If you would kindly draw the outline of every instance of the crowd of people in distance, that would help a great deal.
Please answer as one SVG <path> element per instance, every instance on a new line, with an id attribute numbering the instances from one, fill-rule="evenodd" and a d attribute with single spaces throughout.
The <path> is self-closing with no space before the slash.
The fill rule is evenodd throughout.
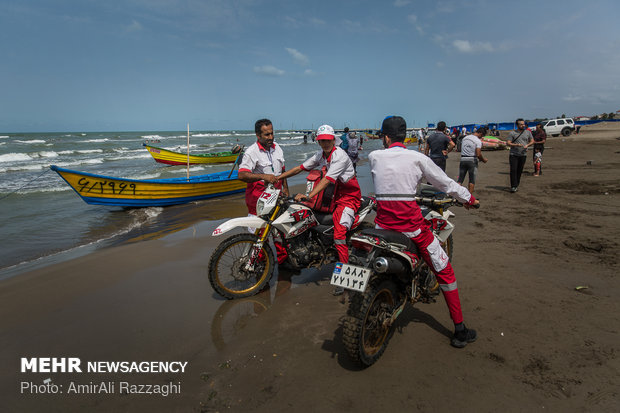
<path id="1" fill-rule="evenodd" d="M 479 161 L 484 163 L 488 161 L 482 154 L 482 139 L 486 136 L 500 136 L 499 131 L 495 128 L 491 131 L 485 126 L 474 127 L 472 133 L 468 133 L 465 127 L 460 127 L 447 128 L 445 121 L 439 121 L 435 130 L 426 137 L 418 138 L 419 151 L 429 156 L 432 161 L 445 172 L 448 153 L 456 149 L 461 152 L 457 183 L 462 184 L 468 176 L 468 190 L 473 193 L 475 186 Z M 505 144 L 510 150 L 509 154 L 510 176 L 510 192 L 513 193 L 518 191 L 525 163 L 528 148 L 533 147 L 532 157 L 534 169 L 533 176 L 540 176 L 542 172 L 542 156 L 546 139 L 546 134 L 540 122 L 533 131 L 527 127 L 524 119 L 520 118 L 515 121 L 516 129 L 509 134 Z"/>

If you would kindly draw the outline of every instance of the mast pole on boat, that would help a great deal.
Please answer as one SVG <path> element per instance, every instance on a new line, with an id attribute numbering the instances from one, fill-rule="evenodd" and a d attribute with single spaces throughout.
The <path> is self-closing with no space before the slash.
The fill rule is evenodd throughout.
<path id="1" fill-rule="evenodd" d="M 190 156 L 189 151 L 190 143 L 189 126 L 189 122 L 187 125 L 187 179 L 189 182 L 189 174 Z"/>

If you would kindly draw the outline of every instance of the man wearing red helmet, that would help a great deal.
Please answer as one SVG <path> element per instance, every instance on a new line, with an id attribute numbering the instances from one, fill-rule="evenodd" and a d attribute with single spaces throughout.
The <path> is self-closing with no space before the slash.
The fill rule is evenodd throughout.
<path id="1" fill-rule="evenodd" d="M 401 116 L 390 116 L 384 119 L 379 135 L 387 149 L 372 151 L 369 156 L 377 203 L 377 212 L 375 223 L 377 227 L 397 231 L 406 235 L 416 244 L 423 259 L 436 275 L 455 327 L 455 332 L 450 344 L 461 349 L 477 339 L 477 332 L 464 326 L 456 279 L 449 258 L 426 224 L 415 198 L 418 185 L 427 180 L 437 188 L 455 197 L 468 208 L 480 203 L 468 191 L 446 175 L 444 171 L 429 158 L 419 152 L 408 150 L 403 143 L 406 135 L 406 122 Z"/>

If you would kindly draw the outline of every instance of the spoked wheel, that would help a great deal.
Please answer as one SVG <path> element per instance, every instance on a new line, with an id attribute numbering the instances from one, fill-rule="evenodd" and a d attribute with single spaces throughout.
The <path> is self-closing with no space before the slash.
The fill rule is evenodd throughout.
<path id="1" fill-rule="evenodd" d="M 440 244 L 448 256 L 450 260 L 450 262 L 452 262 L 453 254 L 453 238 L 451 233 L 444 243 Z"/>
<path id="2" fill-rule="evenodd" d="M 363 294 L 356 294 L 352 296 L 347 315 L 344 321 L 343 342 L 352 359 L 366 367 L 372 365 L 381 357 L 387 346 L 391 333 L 391 326 L 387 326 L 387 321 L 391 316 L 397 305 L 397 300 L 395 290 L 395 284 L 390 280 L 374 279 Z"/>
<path id="3" fill-rule="evenodd" d="M 248 234 L 237 234 L 223 241 L 214 252 L 209 263 L 208 276 L 211 284 L 215 291 L 224 297 L 230 299 L 252 296 L 259 292 L 269 280 L 273 272 L 275 260 L 273 252 L 268 243 L 264 243 L 260 251 L 256 250 L 255 243 L 257 239 L 256 235 Z M 252 261 L 251 269 L 246 265 Z"/>

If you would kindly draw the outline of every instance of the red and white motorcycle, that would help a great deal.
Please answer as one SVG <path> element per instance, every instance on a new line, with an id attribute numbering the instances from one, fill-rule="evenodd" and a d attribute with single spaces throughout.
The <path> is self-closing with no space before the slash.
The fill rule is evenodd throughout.
<path id="1" fill-rule="evenodd" d="M 257 216 L 238 217 L 224 222 L 213 231 L 212 236 L 218 236 L 235 229 L 243 229 L 246 233 L 236 234 L 224 240 L 213 253 L 209 263 L 208 276 L 213 289 L 227 299 L 247 297 L 258 293 L 271 278 L 276 262 L 273 250 L 269 243 L 269 235 L 279 238 L 287 252 L 290 266 L 299 270 L 304 268 L 317 267 L 337 261 L 338 257 L 333 238 L 333 219 L 331 213 L 317 213 L 307 206 L 281 194 L 280 190 L 269 185 L 257 201 Z M 362 221 L 376 205 L 374 198 L 362 197 L 362 201 L 352 226 L 347 235 L 347 240 L 354 233 L 375 226 Z M 255 229 L 254 235 L 246 232 L 247 227 Z"/>

